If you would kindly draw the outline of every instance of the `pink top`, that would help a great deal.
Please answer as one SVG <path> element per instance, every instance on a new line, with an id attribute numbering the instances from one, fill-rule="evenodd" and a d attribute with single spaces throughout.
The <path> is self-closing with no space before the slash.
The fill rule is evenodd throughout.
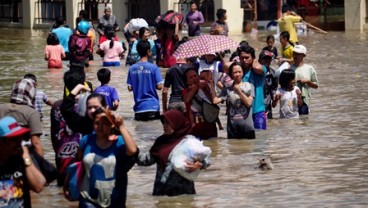
<path id="1" fill-rule="evenodd" d="M 105 41 L 101 44 L 100 45 L 100 50 L 104 51 L 104 55 L 103 62 L 120 62 L 120 56 L 119 56 L 123 51 L 124 50 L 121 42 L 117 41 L 114 41 L 114 44 L 112 48 L 110 50 L 110 41 L 108 40 L 109 41 Z"/>
<path id="2" fill-rule="evenodd" d="M 57 45 L 46 45 L 45 50 L 45 54 L 50 60 L 61 61 L 61 59 L 65 57 L 65 55 L 63 47 L 59 44 Z"/>

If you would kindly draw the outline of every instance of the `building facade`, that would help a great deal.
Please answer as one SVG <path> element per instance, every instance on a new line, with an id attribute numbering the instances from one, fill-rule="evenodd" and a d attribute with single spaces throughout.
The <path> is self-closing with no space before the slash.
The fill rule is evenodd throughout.
<path id="1" fill-rule="evenodd" d="M 279 17 L 281 4 L 295 2 L 293 6 L 298 13 L 302 15 L 305 20 L 315 23 L 322 28 L 334 30 L 338 27 L 340 29 L 362 31 L 367 28 L 368 16 L 368 0 L 316 0 L 312 1 L 308 0 L 301 1 L 279 0 L 275 1 L 263 0 L 197 0 L 201 10 L 205 17 L 206 22 L 203 26 L 209 26 L 211 22 L 215 21 L 216 17 L 215 13 L 218 8 L 223 8 L 227 10 L 229 28 L 231 33 L 241 33 L 246 29 L 246 25 L 250 25 L 257 26 L 256 22 L 258 22 L 258 28 Z M 97 22 L 98 18 L 103 15 L 103 11 L 106 6 L 111 6 L 114 14 L 117 18 L 118 22 L 121 27 L 132 18 L 140 17 L 146 19 L 148 23 L 152 25 L 157 16 L 169 10 L 173 10 L 185 14 L 189 8 L 189 0 L 5 0 L 0 2 L 0 27 L 41 28 L 50 28 L 56 16 L 64 16 L 69 26 L 74 28 L 76 19 L 80 10 L 84 9 L 88 11 L 90 18 L 93 22 Z"/>

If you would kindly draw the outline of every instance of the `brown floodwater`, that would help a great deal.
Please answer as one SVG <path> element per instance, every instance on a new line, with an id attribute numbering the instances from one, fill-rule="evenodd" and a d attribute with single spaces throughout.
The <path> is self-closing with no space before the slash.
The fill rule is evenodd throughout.
<path id="1" fill-rule="evenodd" d="M 134 167 L 129 173 L 129 180 L 127 202 L 128 207 L 273 207 L 368 207 L 368 115 L 367 110 L 368 74 L 366 56 L 368 52 L 367 34 L 338 32 L 331 32 L 327 35 L 313 34 L 299 38 L 308 50 L 305 62 L 313 65 L 316 69 L 320 83 L 319 88 L 312 91 L 311 112 L 309 116 L 298 119 L 268 120 L 268 130 L 256 132 L 257 140 L 226 140 L 226 130 L 219 131 L 219 137 L 203 142 L 212 148 L 212 166 L 200 174 L 196 186 L 197 194 L 192 196 L 160 197 L 151 195 L 155 172 L 155 167 Z M 63 73 L 67 70 L 66 61 L 62 70 L 48 70 L 43 53 L 48 30 L 11 29 L 0 28 L 0 103 L 8 102 L 13 82 L 27 73 L 35 73 L 39 79 L 38 87 L 46 92 L 52 100 L 62 99 Z M 111 68 L 112 74 L 111 85 L 117 88 L 121 101 L 117 113 L 124 117 L 129 130 L 136 140 L 141 151 L 147 151 L 156 137 L 163 132 L 159 121 L 139 122 L 133 120 L 133 96 L 126 88 L 127 67 L 123 67 Z M 32 194 L 33 207 L 77 207 L 77 203 L 64 200 L 61 188 L 57 187 L 54 182 L 48 186 L 39 194 Z M 44 108 L 44 114 L 42 143 L 45 149 L 47 159 L 54 162 L 54 155 L 50 140 L 50 106 Z M 255 48 L 257 54 L 265 45 L 266 33 L 259 33 L 258 36 L 244 35 L 232 36 L 236 41 L 246 40 Z M 87 79 L 97 86 L 96 72 L 101 66 L 101 59 L 95 55 L 96 61 L 88 68 Z M 270 157 L 274 166 L 273 170 L 263 171 L 256 168 L 258 163 L 257 159 L 264 156 Z M 225 106 L 222 106 L 221 121 L 226 126 Z M 274 111 L 278 118 L 278 107 Z"/>

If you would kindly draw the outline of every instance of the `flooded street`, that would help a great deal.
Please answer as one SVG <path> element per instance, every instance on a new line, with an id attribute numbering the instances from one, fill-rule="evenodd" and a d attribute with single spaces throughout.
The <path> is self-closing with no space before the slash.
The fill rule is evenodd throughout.
<path id="1" fill-rule="evenodd" d="M 219 138 L 203 142 L 212 148 L 212 165 L 205 171 L 201 173 L 196 184 L 197 195 L 191 196 L 161 197 L 151 196 L 156 167 L 134 167 L 129 173 L 127 208 L 143 207 L 147 208 L 160 207 L 274 207 L 368 207 L 368 105 L 367 101 L 368 89 L 368 70 L 366 58 L 368 51 L 368 34 L 331 32 L 327 35 L 314 34 L 300 38 L 299 42 L 307 47 L 307 56 L 305 62 L 314 66 L 317 72 L 320 84 L 318 89 L 312 90 L 311 111 L 309 116 L 298 119 L 268 120 L 268 130 L 256 132 L 256 140 L 226 140 L 226 129 L 219 132 Z M 66 61 L 62 70 L 48 70 L 43 52 L 48 31 L 44 30 L 10 29 L 0 28 L 0 103 L 8 102 L 13 82 L 27 73 L 34 73 L 38 78 L 38 87 L 46 92 L 52 100 L 62 99 L 63 73 L 67 70 Z M 117 89 L 121 101 L 117 112 L 124 117 L 129 130 L 136 140 L 141 151 L 148 151 L 155 138 L 163 132 L 159 121 L 139 122 L 133 120 L 133 94 L 128 92 L 126 84 L 127 68 L 123 66 L 118 68 L 110 68 L 112 72 L 111 85 Z M 32 194 L 33 207 L 77 207 L 77 202 L 68 202 L 64 197 L 61 188 L 54 182 L 43 190 L 41 194 Z M 54 154 L 50 139 L 50 106 L 44 108 L 43 131 L 42 142 L 48 159 L 54 163 Z M 256 38 L 249 35 L 233 36 L 236 41 L 247 40 L 256 50 L 257 56 L 265 44 L 267 33 L 260 33 Z M 95 62 L 88 68 L 87 78 L 95 87 L 99 85 L 96 75 L 97 70 L 103 66 L 99 57 L 95 54 Z M 264 171 L 257 169 L 258 157 L 269 156 L 273 162 L 274 170 Z M 221 122 L 226 127 L 225 107 L 222 106 Z M 274 111 L 278 119 L 278 107 Z M 118 37 L 123 38 L 121 32 Z"/>

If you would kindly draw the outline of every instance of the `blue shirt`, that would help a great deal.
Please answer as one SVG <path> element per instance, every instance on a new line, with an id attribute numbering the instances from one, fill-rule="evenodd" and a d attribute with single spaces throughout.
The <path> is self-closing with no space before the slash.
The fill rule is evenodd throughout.
<path id="1" fill-rule="evenodd" d="M 159 99 L 156 89 L 156 86 L 161 83 L 163 83 L 163 81 L 160 70 L 157 65 L 147 62 L 138 62 L 130 67 L 128 72 L 127 85 L 131 87 L 133 91 L 135 103 L 134 108 L 135 113 L 148 112 L 155 112 L 160 110 Z"/>
<path id="2" fill-rule="evenodd" d="M 109 147 L 105 149 L 102 149 L 95 144 L 97 139 L 96 134 L 91 134 L 83 137 L 80 142 L 80 146 L 83 153 L 83 164 L 85 172 L 81 190 L 87 195 L 86 198 L 90 197 L 101 205 L 108 205 L 111 201 L 111 207 L 121 207 L 125 204 L 127 181 L 127 173 L 129 169 L 125 169 L 123 163 L 129 163 L 125 153 L 126 149 L 125 143 L 122 136 L 118 136 L 114 143 Z"/>
<path id="3" fill-rule="evenodd" d="M 140 59 L 140 56 L 138 55 L 137 46 L 138 42 L 142 40 L 140 39 L 133 41 L 133 43 L 131 53 L 132 56 L 135 57 L 137 63 Z M 149 62 L 152 63 L 153 63 L 153 56 L 157 55 L 156 54 L 156 47 L 154 41 L 152 39 L 148 39 L 149 44 L 150 42 L 150 47 L 152 54 L 150 58 L 149 56 Z"/>
<path id="4" fill-rule="evenodd" d="M 70 37 L 73 33 L 73 31 L 69 28 L 62 26 L 61 26 L 57 28 L 52 30 L 51 32 L 56 34 L 57 38 L 58 36 L 59 41 L 62 46 L 64 50 L 64 52 L 69 52 L 69 48 L 68 44 Z"/>
<path id="5" fill-rule="evenodd" d="M 254 85 L 255 92 L 255 96 L 254 98 L 252 108 L 253 106 L 253 114 L 266 111 L 265 110 L 264 97 L 264 83 L 265 75 L 267 71 L 267 68 L 263 65 L 262 64 L 263 72 L 261 75 L 257 74 L 251 69 L 247 72 L 246 73 L 243 79 L 243 82 L 249 82 Z"/>
<path id="6" fill-rule="evenodd" d="M 108 84 L 105 84 L 95 89 L 94 93 L 95 93 L 99 94 L 104 95 L 106 103 L 110 108 L 111 109 L 113 109 L 113 102 L 117 100 L 118 102 L 119 100 L 118 94 L 115 88 L 107 85 Z"/>

